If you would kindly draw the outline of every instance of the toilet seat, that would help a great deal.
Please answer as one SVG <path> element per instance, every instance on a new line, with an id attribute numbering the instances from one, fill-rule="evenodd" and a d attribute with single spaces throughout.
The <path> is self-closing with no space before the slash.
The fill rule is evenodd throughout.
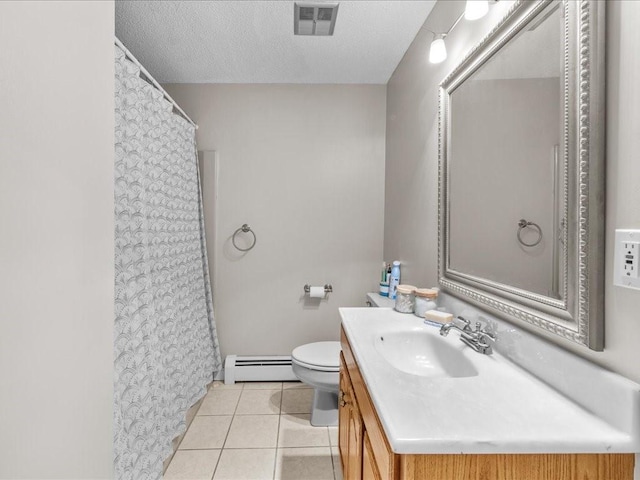
<path id="1" fill-rule="evenodd" d="M 294 349 L 292 353 L 292 361 L 303 367 L 313 370 L 328 372 L 339 372 L 339 360 L 341 349 L 340 342 L 334 341 L 326 341 L 324 342 L 317 342 L 303 345 Z"/>

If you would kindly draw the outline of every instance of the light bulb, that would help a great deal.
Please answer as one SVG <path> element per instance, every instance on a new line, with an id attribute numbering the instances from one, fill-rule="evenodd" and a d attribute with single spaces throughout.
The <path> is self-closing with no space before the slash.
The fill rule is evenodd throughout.
<path id="1" fill-rule="evenodd" d="M 429 61 L 434 64 L 443 62 L 447 57 L 446 46 L 444 40 L 444 35 L 440 34 L 436 34 L 431 44 L 429 54 Z"/>
<path id="2" fill-rule="evenodd" d="M 466 4 L 465 13 L 464 15 L 466 20 L 476 20 L 481 18 L 487 14 L 489 7 L 488 0 L 467 0 Z"/>

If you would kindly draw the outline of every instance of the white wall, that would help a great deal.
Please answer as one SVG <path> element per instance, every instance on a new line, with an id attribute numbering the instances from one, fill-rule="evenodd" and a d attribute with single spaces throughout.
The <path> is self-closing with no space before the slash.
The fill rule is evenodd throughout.
<path id="1" fill-rule="evenodd" d="M 169 93 L 199 125 L 197 136 L 199 150 L 216 150 L 219 158 L 215 243 L 211 241 L 211 201 L 206 200 L 205 215 L 209 223 L 208 230 L 216 319 L 222 354 L 289 354 L 293 348 L 306 342 L 339 339 L 339 306 L 363 306 L 365 293 L 377 287 L 382 251 L 384 186 L 385 86 L 380 85 L 190 85 L 166 85 Z M 248 223 L 258 236 L 254 249 L 243 255 L 231 246 L 230 237 L 243 223 Z M 326 301 L 310 301 L 302 296 L 305 283 L 316 285 L 332 284 L 334 291 Z M 206 166 L 203 180 L 205 199 L 211 196 L 213 175 L 206 175 L 211 166 Z"/>
<path id="2" fill-rule="evenodd" d="M 387 111 L 387 147 L 384 258 L 398 258 L 404 262 L 404 281 L 414 284 L 435 284 L 437 277 L 437 226 L 438 84 L 464 56 L 470 48 L 479 42 L 503 16 L 512 2 L 502 1 L 492 5 L 488 16 L 476 22 L 461 22 L 447 38 L 448 59 L 441 65 L 430 65 L 427 60 L 431 34 L 422 29 L 411 46 L 388 84 Z M 640 80 L 640 32 L 637 28 L 640 18 L 640 2 L 632 1 L 608 2 L 607 15 L 607 173 L 606 224 L 605 347 L 604 352 L 594 352 L 554 337 L 548 337 L 562 346 L 640 383 L 640 363 L 637 358 L 640 342 L 640 291 L 614 287 L 612 279 L 613 237 L 615 228 L 640 228 L 640 162 L 637 155 L 640 150 L 640 94 L 637 85 Z M 449 26 L 464 7 L 464 2 L 438 2 L 426 24 L 437 29 L 440 24 Z"/>
<path id="3" fill-rule="evenodd" d="M 114 2 L 0 2 L 0 330 L 0 478 L 112 478 L 113 316 L 113 136 L 114 125 L 113 58 Z"/>
<path id="4" fill-rule="evenodd" d="M 640 21 L 640 2 L 629 0 L 608 3 L 607 14 L 607 118 L 606 155 L 607 161 L 606 224 L 605 349 L 602 354 L 591 353 L 589 357 L 635 380 L 640 383 L 640 363 L 638 355 L 640 342 L 640 291 L 613 286 L 613 272 L 614 232 L 617 228 L 640 228 L 640 160 L 637 155 L 640 150 L 640 93 L 637 86 L 640 81 L 640 31 L 636 28 Z"/>

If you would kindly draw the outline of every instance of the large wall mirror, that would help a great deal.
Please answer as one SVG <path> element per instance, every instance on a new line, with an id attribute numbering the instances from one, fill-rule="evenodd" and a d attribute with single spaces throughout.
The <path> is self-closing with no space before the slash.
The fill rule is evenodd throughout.
<path id="1" fill-rule="evenodd" d="M 503 21 L 442 82 L 440 91 L 439 282 L 444 289 L 509 320 L 527 323 L 600 351 L 603 347 L 604 185 L 604 28 L 605 2 L 594 0 L 540 0 L 515 2 Z"/>

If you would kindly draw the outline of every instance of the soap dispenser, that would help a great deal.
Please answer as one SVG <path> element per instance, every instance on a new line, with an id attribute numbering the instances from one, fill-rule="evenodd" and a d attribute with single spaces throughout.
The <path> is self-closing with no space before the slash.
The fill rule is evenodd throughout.
<path id="1" fill-rule="evenodd" d="M 397 287 L 400 282 L 400 261 L 394 261 L 389 282 L 389 299 L 395 300 L 397 296 Z"/>

